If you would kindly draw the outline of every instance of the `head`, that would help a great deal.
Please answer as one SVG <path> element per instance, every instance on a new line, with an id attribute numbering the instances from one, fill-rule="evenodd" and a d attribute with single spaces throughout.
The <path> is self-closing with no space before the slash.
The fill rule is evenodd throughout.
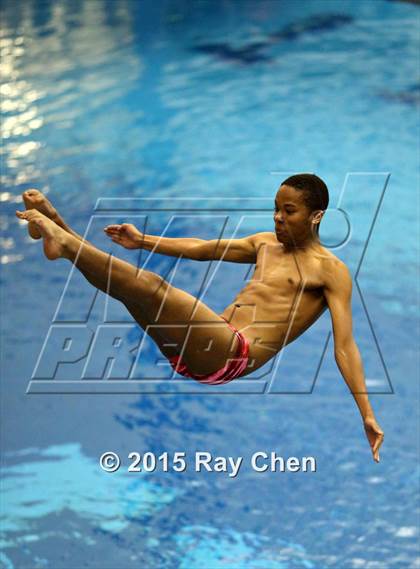
<path id="1" fill-rule="evenodd" d="M 319 224 L 328 206 L 329 196 L 327 186 L 320 178 L 313 174 L 305 173 L 292 176 L 283 181 L 275 197 L 275 210 L 274 217 L 277 239 L 285 244 L 296 245 L 310 241 L 319 239 Z"/>

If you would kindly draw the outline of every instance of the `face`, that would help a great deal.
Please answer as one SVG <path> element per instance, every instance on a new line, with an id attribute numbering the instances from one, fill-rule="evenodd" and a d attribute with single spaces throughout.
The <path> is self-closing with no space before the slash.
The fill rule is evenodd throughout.
<path id="1" fill-rule="evenodd" d="M 282 185 L 278 191 L 275 198 L 274 213 L 274 220 L 277 239 L 280 242 L 293 245 L 303 241 L 312 235 L 314 230 L 314 226 L 312 222 L 314 215 L 303 201 L 303 193 L 289 186 Z"/>

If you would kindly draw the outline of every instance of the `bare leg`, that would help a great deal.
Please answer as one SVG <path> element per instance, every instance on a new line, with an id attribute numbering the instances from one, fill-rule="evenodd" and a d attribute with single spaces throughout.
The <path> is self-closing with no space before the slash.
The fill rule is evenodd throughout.
<path id="1" fill-rule="evenodd" d="M 46 257 L 52 260 L 58 258 L 67 258 L 80 270 L 94 273 L 99 282 L 101 289 L 124 303 L 135 303 L 148 323 L 166 326 L 165 335 L 170 342 L 184 348 L 183 357 L 193 373 L 204 374 L 211 373 L 225 365 L 227 357 L 231 357 L 237 346 L 237 338 L 224 320 L 203 303 L 188 293 L 170 285 L 157 274 L 144 270 L 140 270 L 126 262 L 115 258 L 78 239 L 65 231 L 35 209 L 24 212 L 17 212 L 18 217 L 33 223 L 40 232 L 44 240 L 44 250 Z"/>
<path id="2" fill-rule="evenodd" d="M 45 215 L 68 233 L 79 239 L 80 242 L 84 239 L 68 225 L 60 214 L 43 194 L 35 188 L 24 192 L 22 196 L 27 210 L 35 209 Z M 154 328 L 148 327 L 149 322 L 135 302 L 129 301 L 124 301 L 125 306 L 135 320 L 147 333 L 155 342 L 164 356 L 168 358 L 178 354 L 179 350 L 175 347 L 166 345 L 171 342 L 161 334 L 158 328 Z M 91 285 L 108 294 L 108 282 L 104 288 L 102 279 L 98 278 L 94 272 L 80 269 L 80 271 Z M 36 226 L 33 222 L 29 222 L 28 227 L 29 234 L 36 239 L 40 238 L 41 234 Z"/>

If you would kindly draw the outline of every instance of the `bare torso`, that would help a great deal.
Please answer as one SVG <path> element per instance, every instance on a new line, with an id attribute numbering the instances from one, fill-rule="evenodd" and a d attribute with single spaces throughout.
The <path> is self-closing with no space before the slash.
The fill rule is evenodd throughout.
<path id="1" fill-rule="evenodd" d="M 253 371 L 262 366 L 278 352 L 281 348 L 294 340 L 316 321 L 327 307 L 323 289 L 323 267 L 325 262 L 337 259 L 334 255 L 319 244 L 308 250 L 287 253 L 275 234 L 266 233 L 257 243 L 257 259 L 253 276 L 250 281 L 220 315 L 226 319 L 250 341 L 250 362 L 254 361 Z"/>

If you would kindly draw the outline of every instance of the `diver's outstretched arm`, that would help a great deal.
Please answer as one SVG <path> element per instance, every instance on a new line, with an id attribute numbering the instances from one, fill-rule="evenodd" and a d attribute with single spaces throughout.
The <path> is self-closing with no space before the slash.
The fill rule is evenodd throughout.
<path id="1" fill-rule="evenodd" d="M 255 243 L 258 234 L 239 239 L 221 239 L 207 240 L 195 238 L 169 238 L 141 233 L 133 224 L 114 224 L 104 228 L 105 233 L 115 242 L 128 249 L 143 249 L 166 255 L 186 258 L 201 261 L 221 260 L 242 263 L 255 263 L 257 253 Z"/>

